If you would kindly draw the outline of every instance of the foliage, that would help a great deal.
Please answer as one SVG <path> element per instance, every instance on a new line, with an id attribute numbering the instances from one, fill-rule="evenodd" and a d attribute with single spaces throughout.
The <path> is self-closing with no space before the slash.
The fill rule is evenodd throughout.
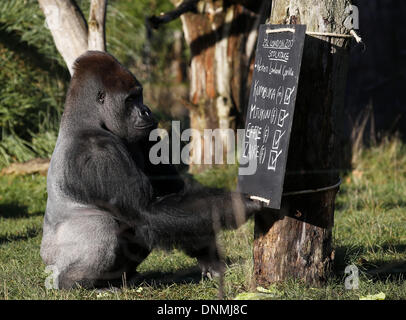
<path id="1" fill-rule="evenodd" d="M 1 29 L 6 31 L 11 34 L 15 34 L 20 38 L 18 39 L 21 43 L 25 43 L 34 48 L 42 55 L 50 60 L 52 60 L 62 66 L 65 65 L 62 57 L 58 54 L 53 42 L 52 36 L 46 26 L 44 16 L 36 0 L 9 0 L 0 2 L 0 21 Z M 7 41 L 4 38 L 2 42 Z"/>
<path id="2" fill-rule="evenodd" d="M 335 253 L 335 273 L 324 287 L 315 288 L 293 279 L 265 288 L 254 288 L 252 281 L 252 250 L 254 221 L 250 221 L 238 230 L 223 232 L 219 238 L 227 263 L 224 291 L 227 299 L 233 299 L 243 292 L 245 298 L 268 299 L 361 299 L 385 295 L 386 300 L 406 298 L 406 249 L 406 220 L 404 196 L 406 192 L 406 146 L 398 140 L 392 140 L 370 150 L 364 150 L 354 171 L 346 174 L 336 202 L 335 226 L 333 232 Z M 168 253 L 156 249 L 138 268 L 145 280 L 128 286 L 121 291 L 100 293 L 94 290 L 76 290 L 62 291 L 46 290 L 44 284 L 47 275 L 39 254 L 42 229 L 42 222 L 46 201 L 45 177 L 34 175 L 19 177 L 0 177 L 0 299 L 189 299 L 216 299 L 218 291 L 218 282 L 208 280 L 202 281 L 195 260 L 176 250 Z M 198 176 L 199 181 L 214 186 L 235 184 L 236 171 L 233 167 L 223 172 L 219 169 Z M 346 290 L 344 286 L 344 268 L 350 264 L 354 264 L 360 269 L 360 281 L 358 290 Z"/>
<path id="3" fill-rule="evenodd" d="M 107 50 L 133 71 L 141 82 L 162 80 L 163 73 L 168 72 L 166 67 L 170 61 L 171 48 L 173 41 L 173 31 L 180 28 L 180 21 L 177 20 L 164 26 L 158 30 L 147 30 L 145 19 L 149 16 L 170 10 L 174 7 L 169 0 L 162 1 L 152 0 L 154 1 L 140 0 L 135 1 L 129 0 L 109 0 L 106 16 L 106 38 Z M 80 7 L 85 17 L 88 17 L 90 4 L 89 0 L 77 0 L 77 3 Z"/>
<path id="4" fill-rule="evenodd" d="M 0 142 L 0 166 L 6 165 L 13 161 L 24 161 L 36 156 L 49 156 L 52 152 L 54 141 L 50 141 L 43 145 L 34 142 L 46 136 L 45 131 L 56 132 L 61 112 L 68 78 L 68 74 L 63 61 L 56 50 L 49 30 L 45 27 L 43 15 L 36 1 L 11 0 L 0 2 Z M 53 136 L 52 132 L 48 137 Z"/>

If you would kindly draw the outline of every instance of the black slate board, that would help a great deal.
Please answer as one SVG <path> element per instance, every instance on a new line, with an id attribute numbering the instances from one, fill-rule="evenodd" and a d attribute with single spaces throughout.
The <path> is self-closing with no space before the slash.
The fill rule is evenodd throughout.
<path id="1" fill-rule="evenodd" d="M 261 25 L 259 31 L 251 90 L 247 111 L 244 142 L 242 143 L 238 184 L 238 190 L 246 194 L 269 200 L 268 207 L 280 209 L 290 136 L 292 124 L 305 36 L 306 25 Z M 247 165 L 243 165 L 249 160 L 256 162 L 257 167 L 254 174 L 245 174 Z M 256 145 L 249 143 L 254 141 L 251 137 L 255 137 Z M 266 33 L 267 29 L 273 32 Z"/>

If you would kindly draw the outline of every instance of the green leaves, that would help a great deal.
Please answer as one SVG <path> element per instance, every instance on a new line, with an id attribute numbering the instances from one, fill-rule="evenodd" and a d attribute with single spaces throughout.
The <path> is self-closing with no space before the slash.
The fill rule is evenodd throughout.
<path id="1" fill-rule="evenodd" d="M 54 144 L 56 133 L 45 135 L 46 131 L 53 132 L 57 130 L 68 80 L 65 64 L 56 49 L 51 35 L 45 24 L 45 20 L 37 1 L 10 0 L 0 2 L 0 167 L 15 161 L 25 161 L 38 156 L 49 157 L 51 153 L 50 145 Z M 46 136 L 51 141 L 44 141 Z"/>

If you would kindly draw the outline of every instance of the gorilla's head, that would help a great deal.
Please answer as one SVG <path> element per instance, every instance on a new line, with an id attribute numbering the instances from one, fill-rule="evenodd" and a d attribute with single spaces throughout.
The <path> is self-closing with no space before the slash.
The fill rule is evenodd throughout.
<path id="1" fill-rule="evenodd" d="M 68 94 L 65 113 L 72 119 L 72 117 L 77 121 L 81 122 L 85 121 L 88 127 L 100 127 L 129 142 L 134 142 L 148 137 L 150 131 L 156 127 L 156 121 L 153 117 L 149 108 L 143 104 L 143 96 L 142 87 L 138 80 L 112 56 L 104 52 L 94 51 L 88 51 L 76 60 L 74 66 L 74 73 L 72 77 Z"/>

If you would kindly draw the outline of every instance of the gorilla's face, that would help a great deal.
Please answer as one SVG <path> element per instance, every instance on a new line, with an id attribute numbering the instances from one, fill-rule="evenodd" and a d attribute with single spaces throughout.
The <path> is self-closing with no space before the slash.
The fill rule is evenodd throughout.
<path id="1" fill-rule="evenodd" d="M 125 112 L 128 117 L 128 137 L 130 141 L 141 137 L 148 136 L 151 130 L 156 127 L 157 123 L 152 114 L 150 109 L 145 105 L 143 103 L 142 87 L 138 87 L 133 91 L 131 91 L 124 101 Z"/>
<path id="2" fill-rule="evenodd" d="M 115 135 L 128 142 L 134 142 L 147 138 L 152 129 L 156 127 L 157 123 L 152 114 L 150 109 L 144 104 L 142 94 L 142 86 L 131 72 L 126 69 L 112 56 L 103 52 L 89 52 L 81 56 L 75 63 L 75 72 L 73 76 L 71 87 L 71 95 L 74 96 L 76 91 L 80 101 L 88 101 L 88 104 L 83 104 L 85 109 L 80 113 L 85 117 L 90 117 L 89 121 L 102 126 L 102 128 L 109 131 Z M 96 111 L 98 114 L 91 115 L 91 111 Z M 75 108 L 76 112 L 80 110 Z"/>
<path id="3" fill-rule="evenodd" d="M 151 130 L 157 127 L 157 123 L 150 110 L 143 102 L 142 87 L 138 84 L 127 91 L 119 93 L 115 92 L 106 92 L 104 98 L 102 93 L 102 100 L 101 117 L 103 120 L 103 126 L 109 131 L 130 143 L 142 140 L 147 139 Z"/>
<path id="4" fill-rule="evenodd" d="M 125 68 L 112 56 L 105 52 L 89 51 L 77 59 L 74 66 L 75 71 L 72 78 L 66 106 L 68 113 L 75 113 L 77 117 L 78 121 L 85 120 L 88 125 L 91 124 L 99 126 L 126 141 L 133 142 L 148 138 L 150 132 L 157 124 L 149 108 L 143 104 L 143 100 L 142 87 L 134 75 Z M 80 101 L 79 105 L 76 101 Z"/>

